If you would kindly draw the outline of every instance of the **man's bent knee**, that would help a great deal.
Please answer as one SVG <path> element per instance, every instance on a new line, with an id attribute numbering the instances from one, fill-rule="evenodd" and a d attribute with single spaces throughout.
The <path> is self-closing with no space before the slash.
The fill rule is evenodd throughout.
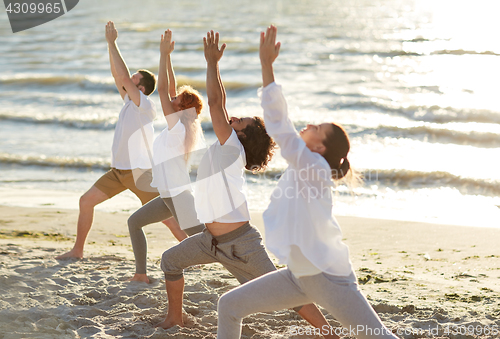
<path id="1" fill-rule="evenodd" d="M 85 194 L 80 197 L 79 204 L 80 208 L 85 207 L 93 207 L 96 205 L 93 201 L 88 195 Z"/>

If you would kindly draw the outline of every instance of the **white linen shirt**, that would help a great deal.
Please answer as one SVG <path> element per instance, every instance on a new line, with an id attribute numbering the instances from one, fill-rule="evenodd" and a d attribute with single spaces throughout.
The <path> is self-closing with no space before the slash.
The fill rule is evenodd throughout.
<path id="1" fill-rule="evenodd" d="M 213 222 L 228 223 L 247 221 L 251 220 L 244 191 L 245 180 L 244 175 L 244 168 L 246 164 L 246 157 L 244 147 L 240 142 L 234 129 L 230 136 L 222 146 L 218 140 L 206 151 L 198 167 L 198 172 L 195 187 L 195 206 L 198 218 L 203 223 L 209 223 Z"/>
<path id="2" fill-rule="evenodd" d="M 140 92 L 140 107 L 136 106 L 134 102 L 130 100 L 127 93 L 123 99 L 125 103 L 120 112 L 118 120 L 116 124 L 112 148 L 111 167 L 122 170 L 127 170 L 139 168 L 142 169 L 150 169 L 152 166 L 152 145 L 154 132 L 153 127 L 153 121 L 156 116 L 156 111 L 153 103 L 149 97 Z"/>
<path id="3" fill-rule="evenodd" d="M 319 154 L 309 150 L 288 117 L 287 105 L 280 86 L 274 82 L 259 91 L 267 132 L 273 137 L 281 149 L 281 153 L 289 165 L 281 177 L 272 195 L 270 204 L 263 215 L 266 237 L 266 246 L 279 260 L 281 264 L 287 264 L 294 275 L 299 276 L 316 274 L 322 272 L 337 276 L 348 276 L 352 271 L 348 248 L 342 241 L 342 234 L 339 226 L 332 212 L 332 187 L 331 170 L 325 159 Z M 307 264 L 313 265 L 308 269 Z"/>
<path id="4" fill-rule="evenodd" d="M 174 197 L 186 190 L 192 191 L 187 165 L 185 158 L 185 143 L 186 129 L 183 123 L 179 119 L 176 124 L 169 130 L 167 126 L 156 138 L 153 145 L 153 157 L 154 163 L 152 171 L 153 177 L 151 186 L 157 188 L 162 198 Z"/>

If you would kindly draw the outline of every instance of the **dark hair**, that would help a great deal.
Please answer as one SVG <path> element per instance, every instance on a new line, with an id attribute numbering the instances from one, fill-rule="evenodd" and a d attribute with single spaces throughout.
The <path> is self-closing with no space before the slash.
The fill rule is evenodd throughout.
<path id="1" fill-rule="evenodd" d="M 326 137 L 322 144 L 326 147 L 323 156 L 330 166 L 332 173 L 332 179 L 337 180 L 344 178 L 350 170 L 350 164 L 347 158 L 347 155 L 350 149 L 350 144 L 348 135 L 342 126 L 332 123 L 332 127 L 331 132 L 327 132 Z"/>
<path id="2" fill-rule="evenodd" d="M 145 89 L 145 93 L 144 94 L 148 96 L 153 92 L 154 92 L 156 85 L 156 80 L 155 75 L 151 72 L 147 70 L 143 69 L 137 71 L 139 73 L 143 76 L 138 85 L 142 85 Z"/>
<path id="3" fill-rule="evenodd" d="M 254 123 L 250 124 L 238 133 L 238 137 L 245 150 L 246 158 L 247 163 L 245 167 L 247 170 L 260 171 L 264 170 L 274 154 L 274 149 L 276 144 L 272 138 L 266 133 L 265 126 L 263 119 L 259 117 L 252 117 Z"/>

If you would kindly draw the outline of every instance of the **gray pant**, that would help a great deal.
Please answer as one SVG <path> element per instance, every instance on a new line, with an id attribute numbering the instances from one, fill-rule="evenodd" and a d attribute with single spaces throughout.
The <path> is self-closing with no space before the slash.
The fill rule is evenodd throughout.
<path id="1" fill-rule="evenodd" d="M 161 268 L 165 274 L 165 279 L 169 281 L 175 281 L 183 278 L 183 270 L 190 266 L 218 262 L 222 264 L 240 283 L 244 283 L 269 272 L 276 270 L 275 266 L 271 261 L 263 245 L 261 236 L 258 230 L 248 222 L 235 230 L 217 237 L 212 236 L 207 229 L 200 233 L 183 240 L 182 242 L 164 252 L 162 256 L 161 264 Z"/>
<path id="2" fill-rule="evenodd" d="M 147 241 L 142 227 L 153 223 L 162 221 L 173 216 L 188 236 L 201 232 L 204 228 L 204 224 L 202 224 L 197 220 L 194 204 L 194 199 L 190 191 L 184 191 L 184 192 L 172 198 L 164 198 L 158 197 L 152 200 L 143 206 L 128 218 L 128 226 L 136 263 L 136 274 L 146 274 L 147 248 Z"/>
<path id="3" fill-rule="evenodd" d="M 334 276 L 323 273 L 316 275 L 296 278 L 287 267 L 267 274 L 246 284 L 238 287 L 226 293 L 218 301 L 218 339 L 231 339 L 240 338 L 242 318 L 253 313 L 274 311 L 314 302 L 326 308 L 343 326 L 346 332 L 350 330 L 349 336 L 353 335 L 358 338 L 396 338 L 381 322 L 379 318 L 359 289 L 354 273 L 347 277 Z M 331 333 L 332 329 L 326 329 L 322 334 Z"/>

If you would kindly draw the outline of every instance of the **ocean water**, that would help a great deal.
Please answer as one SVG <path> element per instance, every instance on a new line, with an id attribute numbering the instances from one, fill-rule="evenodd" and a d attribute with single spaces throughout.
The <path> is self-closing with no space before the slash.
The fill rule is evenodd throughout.
<path id="1" fill-rule="evenodd" d="M 333 121 L 343 124 L 351 136 L 350 163 L 365 176 L 364 185 L 353 190 L 341 185 L 336 189 L 335 214 L 500 227 L 500 103 L 497 99 L 500 85 L 499 1 L 385 0 L 193 1 L 107 1 L 85 0 L 63 17 L 27 31 L 12 34 L 5 12 L 0 16 L 0 187 L 84 192 L 108 169 L 114 127 L 122 104 L 110 73 L 104 29 L 107 20 L 113 20 L 119 31 L 118 44 L 130 69 L 146 68 L 158 72 L 160 34 L 168 28 L 173 30 L 176 47 L 172 57 L 179 84 L 191 84 L 205 95 L 206 65 L 203 54 L 202 38 L 210 28 L 219 32 L 227 47 L 220 66 L 227 93 L 229 114 L 236 116 L 262 115 L 257 93 L 261 80 L 258 52 L 259 32 L 272 23 L 278 26 L 282 49 L 275 66 L 276 80 L 283 86 L 292 119 L 299 130 L 309 123 Z M 249 206 L 253 210 L 264 211 L 277 178 L 287 165 L 277 153 L 266 173 L 259 175 L 247 174 Z M 215 140 L 206 108 L 202 115 L 205 138 L 209 144 Z M 154 124 L 158 134 L 165 125 L 157 93 L 151 95 L 160 114 Z"/>

